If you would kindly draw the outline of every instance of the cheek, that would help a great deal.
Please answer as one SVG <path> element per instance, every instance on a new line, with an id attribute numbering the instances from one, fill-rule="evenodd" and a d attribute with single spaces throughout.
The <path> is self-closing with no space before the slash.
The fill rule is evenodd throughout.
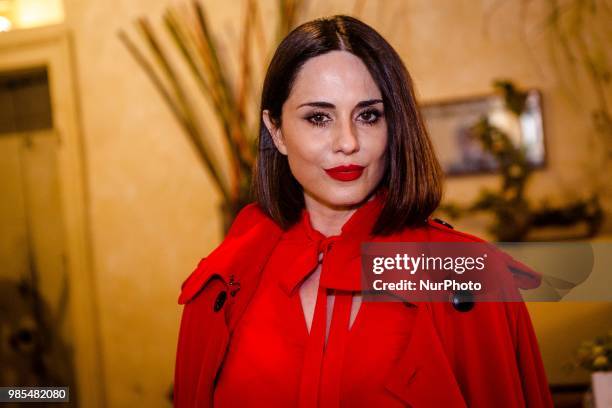
<path id="1" fill-rule="evenodd" d="M 380 166 L 384 167 L 386 163 L 386 153 L 388 142 L 388 138 L 387 131 L 386 127 L 378 130 L 374 134 L 368 135 L 368 140 L 370 141 L 367 146 L 368 151 L 370 160 Z"/>
<path id="2" fill-rule="evenodd" d="M 287 155 L 290 167 L 295 176 L 313 174 L 318 173 L 323 165 L 322 160 L 325 156 L 326 145 L 323 138 L 313 134 L 312 129 L 308 129 L 293 127 L 290 133 L 285 133 L 285 142 L 287 150 Z"/>

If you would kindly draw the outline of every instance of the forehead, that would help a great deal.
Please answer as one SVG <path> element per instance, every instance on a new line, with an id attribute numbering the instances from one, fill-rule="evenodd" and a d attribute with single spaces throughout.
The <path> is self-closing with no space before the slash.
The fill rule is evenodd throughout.
<path id="1" fill-rule="evenodd" d="M 322 100 L 331 102 L 352 101 L 356 102 L 366 99 L 381 98 L 381 93 L 363 61 L 353 54 L 346 51 L 334 51 L 312 58 L 305 62 L 297 75 L 287 102 L 300 102 L 306 100 L 318 101 Z"/>

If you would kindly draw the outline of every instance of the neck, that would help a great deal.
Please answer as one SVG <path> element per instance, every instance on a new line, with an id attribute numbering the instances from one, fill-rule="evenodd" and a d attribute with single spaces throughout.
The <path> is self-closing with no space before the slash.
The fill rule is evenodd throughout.
<path id="1" fill-rule="evenodd" d="M 363 203 L 359 203 L 355 205 L 347 206 L 335 206 L 321 201 L 305 193 L 304 197 L 305 207 L 309 214 L 310 221 L 312 228 L 318 231 L 326 237 L 340 235 L 344 225 Z M 373 194 L 367 201 L 369 201 L 374 198 Z"/>

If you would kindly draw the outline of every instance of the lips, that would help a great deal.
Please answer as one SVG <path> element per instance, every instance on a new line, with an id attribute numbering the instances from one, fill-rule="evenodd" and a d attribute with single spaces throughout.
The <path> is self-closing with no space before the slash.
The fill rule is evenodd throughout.
<path id="1" fill-rule="evenodd" d="M 330 168 L 325 170 L 328 175 L 333 178 L 340 181 L 350 181 L 355 180 L 361 176 L 365 167 L 353 164 L 350 165 L 340 166 Z"/>

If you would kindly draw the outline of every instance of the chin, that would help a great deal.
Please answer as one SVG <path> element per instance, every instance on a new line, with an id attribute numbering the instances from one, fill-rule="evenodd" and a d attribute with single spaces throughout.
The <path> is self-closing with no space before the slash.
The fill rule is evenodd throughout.
<path id="1" fill-rule="evenodd" d="M 356 185 L 354 186 L 330 186 L 323 190 L 320 187 L 316 190 L 309 193 L 312 198 L 331 208 L 345 208 L 359 206 L 368 197 L 375 187 L 371 187 L 360 185 Z"/>

